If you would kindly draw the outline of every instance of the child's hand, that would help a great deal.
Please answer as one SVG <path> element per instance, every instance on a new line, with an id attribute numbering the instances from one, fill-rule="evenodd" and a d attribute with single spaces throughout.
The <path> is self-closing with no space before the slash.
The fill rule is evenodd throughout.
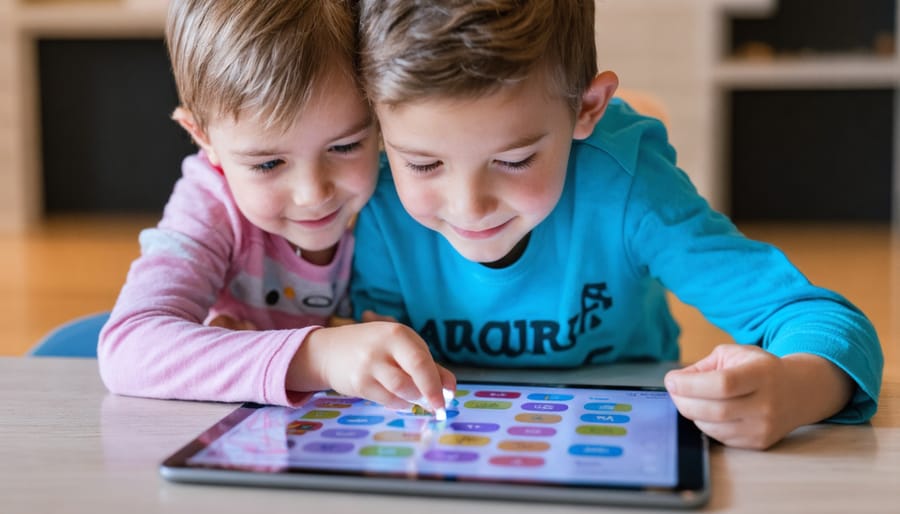
<path id="1" fill-rule="evenodd" d="M 344 395 L 365 398 L 395 409 L 404 409 L 423 397 L 432 410 L 444 407 L 443 389 L 456 390 L 456 380 L 451 372 L 434 361 L 426 344 L 413 329 L 397 323 L 377 321 L 366 323 L 319 329 L 309 334 L 292 361 L 287 384 L 290 390 L 307 391 L 331 388 Z"/>
<path id="2" fill-rule="evenodd" d="M 794 427 L 787 422 L 790 417 L 785 410 L 782 360 L 755 345 L 724 344 L 716 347 L 710 355 L 690 366 L 670 372 L 665 376 L 665 385 L 679 411 L 687 418 L 693 420 L 703 432 L 724 444 L 731 446 L 760 449 L 765 449 L 781 439 Z"/>
<path id="3" fill-rule="evenodd" d="M 856 386 L 850 377 L 826 359 L 814 355 L 799 353 L 780 358 L 758 347 L 751 345 L 727 344 L 716 347 L 710 355 L 686 368 L 669 372 L 665 378 L 666 387 L 679 411 L 709 436 L 729 446 L 757 449 L 767 449 L 799 426 L 820 421 L 838 412 L 850 399 Z"/>
<path id="4" fill-rule="evenodd" d="M 257 329 L 256 325 L 249 321 L 235 319 L 235 318 L 225 315 L 218 315 L 207 323 L 208 326 L 215 327 L 219 327 L 234 330 L 255 330 Z"/>

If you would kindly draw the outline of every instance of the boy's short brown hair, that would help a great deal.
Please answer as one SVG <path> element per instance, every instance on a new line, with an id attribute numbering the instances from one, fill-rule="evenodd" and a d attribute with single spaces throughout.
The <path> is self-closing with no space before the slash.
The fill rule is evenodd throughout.
<path id="1" fill-rule="evenodd" d="M 367 93 L 372 101 L 392 105 L 432 96 L 467 97 L 488 94 L 505 85 L 522 81 L 535 72 L 545 73 L 552 93 L 565 97 L 574 109 L 578 108 L 583 93 L 597 73 L 593 0 L 437 0 L 430 2 L 411 0 L 361 0 L 360 20 L 361 70 Z"/>
<path id="2" fill-rule="evenodd" d="M 244 114 L 255 117 L 268 128 L 287 128 L 310 99 L 313 89 L 332 71 L 354 74 L 356 49 L 356 23 L 354 3 L 349 0 L 172 0 L 166 26 L 166 41 L 182 107 L 191 112 L 200 129 L 205 131 L 211 119 L 229 115 L 236 119 Z"/>

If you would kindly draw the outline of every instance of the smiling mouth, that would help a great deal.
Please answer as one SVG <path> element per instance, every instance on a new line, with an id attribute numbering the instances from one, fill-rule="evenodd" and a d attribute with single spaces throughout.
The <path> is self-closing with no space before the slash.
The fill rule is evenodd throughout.
<path id="1" fill-rule="evenodd" d="M 501 232 L 512 220 L 507 220 L 506 222 L 491 228 L 473 231 L 464 229 L 451 224 L 451 226 L 458 235 L 466 239 L 475 240 L 481 240 L 490 238 Z"/>
<path id="2" fill-rule="evenodd" d="M 321 218 L 309 220 L 293 220 L 294 223 L 308 229 L 315 229 L 324 227 L 330 225 L 339 216 L 341 209 L 339 208 L 334 211 Z"/>

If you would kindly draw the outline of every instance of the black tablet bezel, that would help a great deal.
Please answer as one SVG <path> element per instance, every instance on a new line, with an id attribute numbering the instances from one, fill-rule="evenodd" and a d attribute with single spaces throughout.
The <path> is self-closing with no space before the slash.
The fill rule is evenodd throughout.
<path id="1" fill-rule="evenodd" d="M 297 468 L 265 471 L 188 464 L 188 460 L 263 406 L 246 402 L 166 459 L 160 466 L 160 474 L 168 480 L 179 482 L 370 492 L 438 495 L 538 501 L 561 501 L 569 503 L 584 503 L 695 508 L 705 504 L 709 496 L 709 469 L 708 440 L 691 421 L 677 413 L 678 455 L 678 484 L 673 487 L 567 484 L 546 482 L 464 478 L 426 475 L 412 477 L 405 474 L 385 472 Z M 501 386 L 649 391 L 666 391 L 662 387 L 581 384 L 543 384 L 478 380 L 460 382 L 460 388 L 470 384 Z"/>

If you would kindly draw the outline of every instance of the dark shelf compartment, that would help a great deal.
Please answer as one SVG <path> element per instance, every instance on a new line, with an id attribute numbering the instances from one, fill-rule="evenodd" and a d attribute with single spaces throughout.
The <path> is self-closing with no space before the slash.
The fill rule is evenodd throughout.
<path id="1" fill-rule="evenodd" d="M 177 96 L 164 43 L 161 39 L 92 40 L 76 39 L 45 39 L 38 42 L 44 197 L 45 213 L 160 213 L 180 173 L 180 161 L 195 149 L 188 136 L 169 117 L 177 103 Z"/>
<path id="2" fill-rule="evenodd" d="M 729 54 L 741 56 L 749 53 L 770 52 L 774 55 L 795 54 L 801 53 L 856 54 L 860 53 L 882 55 L 893 54 L 896 31 L 896 0 L 780 0 L 773 14 L 766 18 L 734 18 L 730 20 L 730 41 Z"/>
<path id="3" fill-rule="evenodd" d="M 730 93 L 730 193 L 731 215 L 736 220 L 869 221 L 889 221 L 891 217 L 895 90 L 739 90 Z"/>

